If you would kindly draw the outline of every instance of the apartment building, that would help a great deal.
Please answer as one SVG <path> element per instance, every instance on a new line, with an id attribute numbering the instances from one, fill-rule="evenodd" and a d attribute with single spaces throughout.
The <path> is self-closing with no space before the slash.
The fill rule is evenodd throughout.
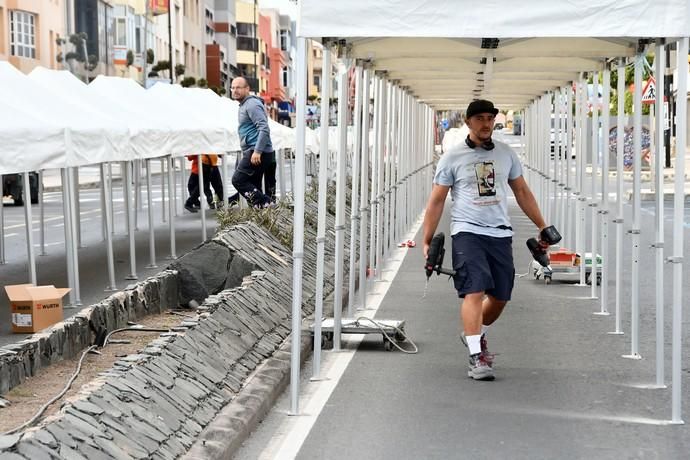
<path id="1" fill-rule="evenodd" d="M 206 77 L 209 87 L 221 88 L 225 89 L 225 94 L 229 94 L 231 79 L 240 74 L 237 64 L 237 32 L 235 12 L 235 0 L 205 0 L 205 21 Z"/>
<path id="2" fill-rule="evenodd" d="M 62 64 L 56 62 L 60 50 L 55 40 L 59 37 L 64 37 L 66 29 L 66 5 L 65 0 L 0 0 L 0 60 L 6 60 L 23 72 L 27 73 L 37 66 L 55 69 L 63 68 Z"/>
<path id="3" fill-rule="evenodd" d="M 182 19 L 183 59 L 182 63 L 185 65 L 185 77 L 193 77 L 196 79 L 205 78 L 206 74 L 205 30 L 206 24 L 205 5 L 203 0 L 183 0 Z"/>
<path id="4" fill-rule="evenodd" d="M 259 25 L 259 10 L 257 0 L 236 0 L 237 48 L 237 66 L 241 75 L 247 79 L 253 92 L 259 94 L 267 89 L 267 81 L 263 79 L 260 70 L 262 65 L 266 65 L 265 59 L 266 53 L 265 43 L 260 39 L 258 31 Z"/>

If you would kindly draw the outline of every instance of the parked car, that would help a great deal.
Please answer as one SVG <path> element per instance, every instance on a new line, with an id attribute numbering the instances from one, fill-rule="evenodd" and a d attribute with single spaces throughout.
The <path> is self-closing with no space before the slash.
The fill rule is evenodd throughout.
<path id="1" fill-rule="evenodd" d="M 2 196 L 11 196 L 16 206 L 21 206 L 24 204 L 23 191 L 23 174 L 11 174 L 2 176 Z M 30 200 L 32 204 L 38 203 L 38 188 L 39 178 L 38 173 L 34 172 L 29 172 Z"/>
<path id="2" fill-rule="evenodd" d="M 504 129 L 504 125 L 501 123 L 496 123 L 494 126 L 494 130 L 499 130 L 499 131 Z"/>

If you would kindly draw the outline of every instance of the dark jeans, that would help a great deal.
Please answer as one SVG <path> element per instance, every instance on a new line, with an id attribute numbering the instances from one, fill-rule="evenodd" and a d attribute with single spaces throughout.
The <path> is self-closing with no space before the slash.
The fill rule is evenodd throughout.
<path id="1" fill-rule="evenodd" d="M 272 203 L 276 201 L 276 175 L 277 163 L 274 161 L 267 163 L 264 167 L 264 180 L 265 192 L 269 197 Z"/>
<path id="2" fill-rule="evenodd" d="M 204 185 L 204 193 L 209 204 L 213 203 L 213 194 L 211 190 L 211 185 L 212 187 L 221 202 L 223 199 L 223 187 L 221 175 L 218 166 L 203 165 Z M 188 182 L 188 186 L 189 198 L 186 203 L 195 206 L 200 206 L 199 174 L 191 173 Z"/>
<path id="3" fill-rule="evenodd" d="M 263 175 L 265 171 L 265 166 L 263 162 L 259 165 L 252 165 L 250 159 L 253 152 L 250 150 L 243 153 L 242 157 L 238 164 L 232 179 L 232 183 L 236 190 L 247 200 L 250 205 L 259 207 L 267 205 L 271 201 L 269 196 L 263 193 L 261 186 Z"/>

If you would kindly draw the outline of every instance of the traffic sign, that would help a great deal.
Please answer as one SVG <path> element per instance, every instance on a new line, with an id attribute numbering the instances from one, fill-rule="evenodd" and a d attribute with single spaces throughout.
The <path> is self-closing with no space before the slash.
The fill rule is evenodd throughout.
<path id="1" fill-rule="evenodd" d="M 652 77 L 650 77 L 646 84 L 642 93 L 642 104 L 652 104 L 656 103 L 656 88 L 655 79 Z"/>

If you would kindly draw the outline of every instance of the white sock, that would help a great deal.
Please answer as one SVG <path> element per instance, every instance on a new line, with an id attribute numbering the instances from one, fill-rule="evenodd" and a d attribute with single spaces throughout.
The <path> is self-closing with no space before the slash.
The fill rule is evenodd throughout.
<path id="1" fill-rule="evenodd" d="M 491 325 L 486 325 L 482 324 L 481 329 L 481 335 L 484 336 L 485 336 L 490 326 Z"/>
<path id="2" fill-rule="evenodd" d="M 469 354 L 472 355 L 477 354 L 481 352 L 481 347 L 480 343 L 481 335 L 469 335 L 471 336 L 466 336 L 466 338 L 469 350 Z"/>

